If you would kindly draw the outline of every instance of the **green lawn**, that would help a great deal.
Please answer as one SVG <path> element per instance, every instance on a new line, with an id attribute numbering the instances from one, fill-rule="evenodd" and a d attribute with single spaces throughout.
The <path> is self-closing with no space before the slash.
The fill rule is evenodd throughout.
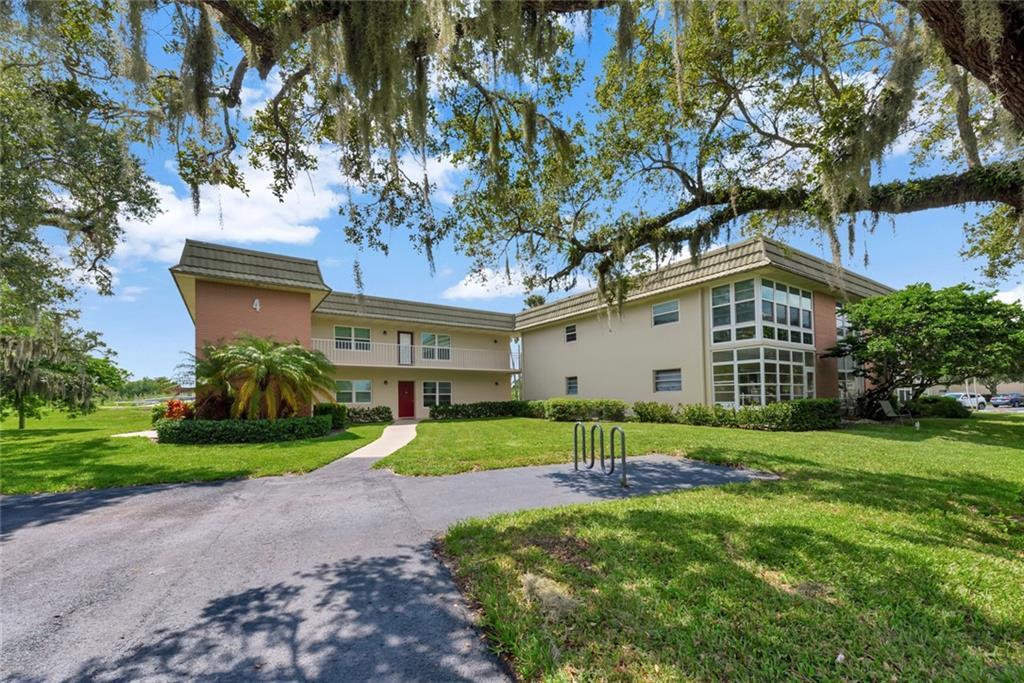
<path id="1" fill-rule="evenodd" d="M 523 679 L 576 680 L 823 680 L 1024 680 L 1024 416 L 986 415 L 967 421 L 926 420 L 918 433 L 911 427 L 863 427 L 827 433 L 761 433 L 715 428 L 626 426 L 636 451 L 669 441 L 671 449 L 703 460 L 741 463 L 782 473 L 786 479 L 557 509 L 541 510 L 461 523 L 450 530 L 442 544 L 467 595 L 481 606 L 483 628 Z M 475 445 L 462 459 L 454 456 L 472 432 L 480 445 L 497 432 L 511 432 L 502 443 L 524 440 L 552 444 L 549 460 L 563 459 L 570 428 L 531 421 L 498 421 L 420 426 L 442 468 L 492 465 L 514 455 L 503 446 Z M 411 451 L 396 455 L 399 470 L 426 471 L 427 464 L 415 465 Z M 526 460 L 544 462 L 543 451 L 531 448 Z"/>
<path id="2" fill-rule="evenodd" d="M 423 421 L 417 425 L 417 437 L 397 452 L 379 461 L 375 467 L 391 469 L 401 475 L 441 475 L 470 471 L 569 462 L 573 458 L 572 424 L 527 418 L 502 418 L 482 420 Z M 679 442 L 680 429 L 678 425 L 632 423 L 621 425 L 627 430 L 628 454 L 639 454 L 656 452 L 670 454 L 682 452 L 683 444 Z M 604 425 L 606 445 L 613 422 Z"/>
<path id="3" fill-rule="evenodd" d="M 150 429 L 150 409 L 110 408 L 72 419 L 56 412 L 39 420 L 30 420 L 24 431 L 17 431 L 15 418 L 2 421 L 2 446 L 0 450 L 0 493 L 9 494 L 63 491 L 158 483 L 203 481 L 304 472 L 314 469 L 345 455 L 377 438 L 383 430 L 384 425 L 358 425 L 338 434 L 323 438 L 270 444 L 186 445 L 155 444 L 144 438 L 109 438 L 113 434 Z"/>

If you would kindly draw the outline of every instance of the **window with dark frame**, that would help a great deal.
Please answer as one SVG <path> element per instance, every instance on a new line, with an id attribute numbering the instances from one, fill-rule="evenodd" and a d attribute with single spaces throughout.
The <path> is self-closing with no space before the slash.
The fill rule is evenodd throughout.
<path id="1" fill-rule="evenodd" d="M 673 300 L 652 305 L 652 322 L 653 326 L 675 323 L 679 321 L 679 300 Z"/>
<path id="2" fill-rule="evenodd" d="M 577 328 L 575 324 L 566 325 L 564 331 L 564 337 L 566 343 L 571 343 L 577 341 Z"/>
<path id="3" fill-rule="evenodd" d="M 566 395 L 578 395 L 578 376 L 570 376 L 565 378 Z"/>
<path id="4" fill-rule="evenodd" d="M 681 368 L 670 369 L 654 370 L 654 392 L 670 392 L 682 390 L 682 385 Z"/>

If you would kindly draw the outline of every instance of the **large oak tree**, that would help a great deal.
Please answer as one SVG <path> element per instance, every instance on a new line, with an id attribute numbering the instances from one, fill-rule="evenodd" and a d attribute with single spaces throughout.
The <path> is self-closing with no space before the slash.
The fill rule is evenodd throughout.
<path id="1" fill-rule="evenodd" d="M 517 259 L 534 285 L 563 286 L 583 270 L 594 269 L 608 294 L 622 293 L 639 267 L 688 245 L 696 254 L 733 226 L 762 231 L 796 228 L 818 230 L 839 256 L 840 230 L 871 230 L 878 217 L 942 207 L 977 205 L 982 216 L 967 229 L 967 252 L 986 257 L 988 275 L 1003 276 L 1024 259 L 1020 211 L 1024 196 L 1019 137 L 1024 121 L 1021 50 L 1024 15 L 1016 3 L 992 1 L 829 0 L 813 3 L 677 1 L 668 3 L 590 0 L 332 2 L 259 0 L 204 0 L 107 3 L 97 0 L 109 17 L 101 28 L 123 37 L 124 73 L 137 86 L 138 102 L 158 111 L 159 130 L 176 146 L 180 174 L 196 191 L 203 182 L 243 187 L 236 163 L 240 150 L 274 173 L 273 191 L 283 195 L 316 162 L 315 145 L 336 147 L 352 189 L 346 235 L 356 244 L 386 248 L 390 228 L 404 226 L 429 257 L 433 245 L 449 236 L 482 266 Z M 469 178 L 450 209 L 435 205 L 430 178 L 409 163 L 447 154 Z M 239 122 L 243 84 L 250 71 L 265 79 L 278 73 L 281 86 L 246 122 Z M 572 49 L 588 39 L 571 28 L 579 17 L 589 26 L 614 26 L 615 47 L 603 56 Z M 884 181 L 888 149 L 908 142 L 919 166 L 916 176 Z M 584 59 L 604 59 L 596 84 L 582 78 Z M 14 9 L 8 20 L 31 22 L 37 2 Z M 171 63 L 147 64 L 155 38 Z M 156 35 L 143 27 L 158 12 L 164 31 Z M 66 14 L 85 1 L 60 4 Z M 585 113 L 569 103 L 591 102 Z"/>

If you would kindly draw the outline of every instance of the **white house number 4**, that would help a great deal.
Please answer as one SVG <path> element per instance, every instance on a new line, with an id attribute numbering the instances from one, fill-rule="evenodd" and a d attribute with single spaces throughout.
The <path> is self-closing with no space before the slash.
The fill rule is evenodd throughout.
<path id="1" fill-rule="evenodd" d="M 261 303 L 259 298 L 255 298 L 252 303 L 252 309 L 258 312 L 261 310 Z"/>

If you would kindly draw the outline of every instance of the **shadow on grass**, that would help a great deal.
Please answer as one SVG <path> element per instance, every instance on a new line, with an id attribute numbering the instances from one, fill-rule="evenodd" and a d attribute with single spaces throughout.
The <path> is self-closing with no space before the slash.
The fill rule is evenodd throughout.
<path id="1" fill-rule="evenodd" d="M 821 523 L 765 523 L 705 510 L 695 513 L 675 508 L 680 496 L 580 510 L 505 527 L 475 520 L 456 527 L 445 541 L 474 597 L 486 606 L 485 628 L 500 650 L 515 657 L 520 677 L 530 679 L 561 672 L 585 672 L 594 679 L 671 678 L 777 680 L 797 678 L 863 680 L 885 678 L 1017 679 L 1024 674 L 1023 626 L 1019 617 L 999 619 L 967 602 L 968 589 L 993 591 L 993 585 L 974 586 L 970 575 L 951 576 L 928 559 L 928 551 L 943 543 L 919 538 L 911 548 L 866 542 L 862 535 L 834 532 Z M 525 598 L 520 580 L 527 573 L 546 577 L 569 589 L 578 607 L 570 611 L 546 610 L 543 599 Z M 1010 606 L 1020 595 L 1003 598 Z"/>
<path id="2" fill-rule="evenodd" d="M 478 632 L 470 624 L 448 572 L 433 558 L 429 544 L 406 547 L 401 553 L 390 556 L 353 558 L 295 573 L 290 580 L 254 587 L 209 601 L 189 626 L 178 629 L 159 629 L 136 636 L 141 643 L 111 659 L 97 658 L 84 664 L 66 680 L 114 681 L 135 680 L 272 681 L 469 681 L 504 679 L 504 670 L 480 642 Z M 10 681 L 37 681 L 30 672 L 5 676 Z"/>
<path id="3" fill-rule="evenodd" d="M 903 442 L 921 442 L 936 438 L 952 441 L 1007 448 L 1024 449 L 1024 419 L 1006 415 L 975 415 L 968 419 L 955 419 L 929 418 L 920 420 L 922 429 L 918 430 L 911 424 L 859 425 L 843 431 L 861 437 Z"/>

